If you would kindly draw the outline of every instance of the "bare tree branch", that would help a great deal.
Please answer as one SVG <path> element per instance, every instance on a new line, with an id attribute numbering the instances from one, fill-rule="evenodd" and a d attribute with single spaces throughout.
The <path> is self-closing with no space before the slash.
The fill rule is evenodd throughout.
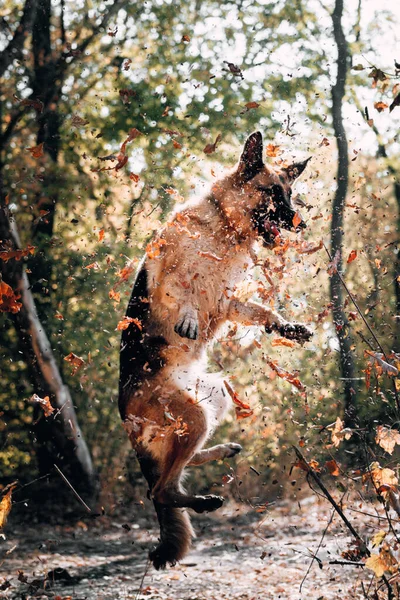
<path id="1" fill-rule="evenodd" d="M 12 39 L 4 51 L 0 55 L 0 77 L 1 77 L 14 60 L 21 56 L 25 39 L 32 27 L 35 17 L 38 4 L 38 0 L 26 0 L 22 16 L 20 21 L 15 31 Z"/>

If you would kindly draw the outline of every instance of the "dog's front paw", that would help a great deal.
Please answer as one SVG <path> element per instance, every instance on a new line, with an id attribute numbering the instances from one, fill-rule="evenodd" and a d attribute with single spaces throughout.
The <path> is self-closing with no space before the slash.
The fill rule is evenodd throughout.
<path id="1" fill-rule="evenodd" d="M 305 325 L 300 323 L 292 323 L 288 322 L 278 327 L 277 330 L 279 334 L 288 339 L 297 341 L 303 343 L 310 340 L 313 335 L 313 333 L 311 329 Z"/>
<path id="2" fill-rule="evenodd" d="M 192 314 L 187 313 L 181 317 L 179 321 L 175 324 L 174 330 L 178 335 L 182 337 L 191 339 L 196 340 L 198 336 L 198 322 L 197 317 Z"/>

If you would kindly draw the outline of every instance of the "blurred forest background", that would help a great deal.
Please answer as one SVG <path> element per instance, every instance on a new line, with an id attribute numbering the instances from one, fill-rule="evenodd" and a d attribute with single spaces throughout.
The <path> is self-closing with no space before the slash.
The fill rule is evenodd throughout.
<path id="1" fill-rule="evenodd" d="M 257 128 L 265 135 L 267 160 L 279 164 L 312 156 L 308 168 L 296 185 L 297 202 L 308 225 L 301 247 L 285 243 L 272 252 L 261 250 L 256 282 L 240 292 L 270 303 L 291 319 L 307 322 L 316 332 L 306 348 L 290 347 L 254 328 L 224 330 L 210 352 L 210 370 L 225 370 L 241 399 L 249 403 L 255 414 L 238 422 L 233 411 L 215 438 L 240 442 L 245 448 L 234 469 L 222 463 L 208 465 L 190 474 L 199 488 L 220 490 L 252 505 L 261 505 L 295 487 L 296 473 L 290 473 L 293 444 L 333 477 L 373 461 L 394 470 L 399 433 L 400 294 L 399 68 L 394 51 L 399 40 L 399 9 L 391 2 L 298 0 L 179 1 L 151 0 L 140 3 L 87 0 L 3 0 L 0 21 L 0 371 L 0 459 L 1 489 L 18 479 L 13 496 L 16 508 L 28 510 L 45 501 L 76 510 L 76 502 L 54 465 L 60 469 L 84 499 L 98 498 L 106 509 L 133 498 L 144 498 L 144 487 L 117 411 L 120 330 L 135 270 L 154 231 L 158 231 L 177 202 L 206 192 L 210 184 L 237 161 L 244 139 Z"/>

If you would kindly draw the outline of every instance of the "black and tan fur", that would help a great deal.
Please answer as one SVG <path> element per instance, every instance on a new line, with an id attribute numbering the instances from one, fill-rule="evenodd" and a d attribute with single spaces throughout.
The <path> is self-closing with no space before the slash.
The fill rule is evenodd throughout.
<path id="1" fill-rule="evenodd" d="M 238 165 L 225 177 L 213 185 L 211 193 L 197 203 L 182 208 L 156 237 L 140 266 L 126 314 L 136 320 L 122 334 L 119 409 L 149 487 L 160 525 L 160 543 L 149 555 L 157 570 L 182 559 L 188 550 L 194 535 L 186 509 L 190 508 L 197 512 L 212 511 L 222 506 L 223 498 L 212 495 L 203 496 L 189 494 L 182 488 L 181 480 L 184 467 L 233 456 L 242 449 L 238 444 L 229 443 L 201 449 L 228 408 L 229 402 L 222 378 L 206 372 L 205 353 L 208 344 L 213 341 L 219 328 L 227 321 L 264 327 L 267 332 L 277 331 L 283 336 L 303 342 L 311 338 L 311 331 L 305 325 L 289 322 L 269 308 L 253 302 L 239 302 L 233 295 L 235 285 L 244 280 L 252 268 L 255 242 L 260 239 L 266 246 L 273 247 L 280 227 L 293 231 L 294 212 L 290 201 L 292 181 L 303 172 L 307 161 L 280 170 L 264 165 L 262 135 L 257 131 L 248 138 Z M 295 230 L 306 227 L 302 220 Z"/>

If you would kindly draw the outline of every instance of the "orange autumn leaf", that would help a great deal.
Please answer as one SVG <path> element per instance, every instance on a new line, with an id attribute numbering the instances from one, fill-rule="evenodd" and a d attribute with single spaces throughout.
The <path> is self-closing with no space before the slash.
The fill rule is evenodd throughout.
<path id="1" fill-rule="evenodd" d="M 298 212 L 296 212 L 293 218 L 292 223 L 294 228 L 297 228 L 298 226 L 302 221 L 302 219 Z"/>
<path id="2" fill-rule="evenodd" d="M 139 175 L 136 174 L 132 172 L 130 172 L 129 177 L 134 183 L 138 183 L 140 179 Z"/>
<path id="3" fill-rule="evenodd" d="M 120 293 L 115 291 L 116 290 L 112 289 L 109 292 L 109 298 L 113 300 L 115 302 L 119 303 L 120 301 Z"/>
<path id="4" fill-rule="evenodd" d="M 281 378 L 287 381 L 292 385 L 304 393 L 306 390 L 306 388 L 301 382 L 296 375 L 278 366 L 276 363 L 269 359 L 265 359 L 267 363 L 276 374 Z"/>
<path id="5" fill-rule="evenodd" d="M 0 259 L 6 262 L 11 259 L 20 260 L 24 257 L 28 256 L 30 254 L 34 254 L 35 250 L 34 246 L 29 245 L 24 249 L 8 250 L 4 250 L 0 251 Z"/>
<path id="6" fill-rule="evenodd" d="M 161 253 L 161 248 L 167 244 L 166 240 L 162 238 L 161 238 L 154 240 L 147 245 L 146 249 L 146 253 L 149 259 L 153 259 L 159 257 Z"/>
<path id="7" fill-rule="evenodd" d="M 297 346 L 296 345 L 295 341 L 280 337 L 276 338 L 274 338 L 270 344 L 274 347 L 280 346 L 291 347 Z"/>
<path id="8" fill-rule="evenodd" d="M 39 405 L 43 410 L 45 418 L 46 417 L 48 417 L 52 415 L 54 411 L 55 410 L 53 406 L 51 405 L 49 396 L 45 396 L 44 398 L 39 397 L 37 394 L 33 394 L 29 400 L 30 403 Z"/>
<path id="9" fill-rule="evenodd" d="M 10 286 L 3 281 L 0 281 L 0 312 L 10 312 L 14 314 L 18 313 L 22 307 L 22 303 L 18 302 L 21 296 L 19 293 L 15 293 Z"/>
<path id="10" fill-rule="evenodd" d="M 269 144 L 268 143 L 266 150 L 266 155 L 269 157 L 276 157 L 283 153 L 279 145 Z"/>
<path id="11" fill-rule="evenodd" d="M 235 411 L 237 420 L 240 420 L 249 417 L 253 415 L 253 411 L 250 406 L 250 405 L 241 401 L 237 393 L 233 389 L 227 381 L 228 380 L 224 380 L 225 387 L 235 406 Z"/>
<path id="12" fill-rule="evenodd" d="M 104 239 L 104 235 L 105 235 L 104 229 L 101 229 L 99 232 L 98 237 L 98 241 L 100 242 Z"/>
<path id="13" fill-rule="evenodd" d="M 143 329 L 141 321 L 139 319 L 126 316 L 122 319 L 122 320 L 118 322 L 117 327 L 116 329 L 120 331 L 128 329 L 128 327 L 132 324 L 136 325 L 136 326 L 140 331 Z"/>
<path id="14" fill-rule="evenodd" d="M 378 112 L 382 112 L 383 111 L 387 108 L 388 108 L 388 104 L 385 103 L 381 101 L 379 102 L 374 103 L 374 107 Z"/>
<path id="15" fill-rule="evenodd" d="M 352 250 L 349 255 L 347 261 L 348 264 L 354 261 L 357 257 L 357 250 Z"/>
<path id="16" fill-rule="evenodd" d="M 182 144 L 181 144 L 175 140 L 173 140 L 173 144 L 174 148 L 179 149 L 183 148 L 182 147 Z"/>
<path id="17" fill-rule="evenodd" d="M 135 272 L 137 263 L 137 259 L 131 259 L 123 268 L 117 272 L 117 276 L 119 279 L 115 285 L 114 284 L 114 288 L 118 286 L 123 282 L 127 282 L 131 275 Z"/>
<path id="18" fill-rule="evenodd" d="M 84 359 L 71 352 L 70 354 L 65 357 L 64 358 L 65 361 L 70 363 L 71 364 L 73 368 L 71 374 L 71 375 L 75 375 L 76 373 L 85 363 Z"/>
<path id="19" fill-rule="evenodd" d="M 336 477 L 340 475 L 339 465 L 337 463 L 333 458 L 332 460 L 326 461 L 325 465 L 328 471 L 331 475 Z"/>
<path id="20" fill-rule="evenodd" d="M 3 497 L 0 503 L 0 530 L 5 526 L 8 516 L 11 510 L 12 504 L 12 493 L 14 489 L 18 484 L 15 482 L 9 486 L 7 493 Z"/>
<path id="21" fill-rule="evenodd" d="M 44 154 L 44 150 L 43 149 L 44 144 L 43 142 L 38 145 L 33 147 L 26 148 L 31 154 L 32 157 L 36 159 L 36 158 L 40 158 Z"/>
<path id="22" fill-rule="evenodd" d="M 223 258 L 220 257 L 210 252 L 204 251 L 198 251 L 197 254 L 202 257 L 205 258 L 219 262 L 223 261 Z"/>
<path id="23" fill-rule="evenodd" d="M 400 445 L 400 432 L 395 429 L 391 429 L 382 425 L 378 425 L 375 440 L 383 449 L 391 455 L 393 452 L 396 445 Z"/>
<path id="24" fill-rule="evenodd" d="M 100 268 L 98 263 L 97 262 L 93 262 L 95 263 L 92 263 L 83 267 L 84 269 L 89 270 L 93 269 L 98 270 Z"/>

